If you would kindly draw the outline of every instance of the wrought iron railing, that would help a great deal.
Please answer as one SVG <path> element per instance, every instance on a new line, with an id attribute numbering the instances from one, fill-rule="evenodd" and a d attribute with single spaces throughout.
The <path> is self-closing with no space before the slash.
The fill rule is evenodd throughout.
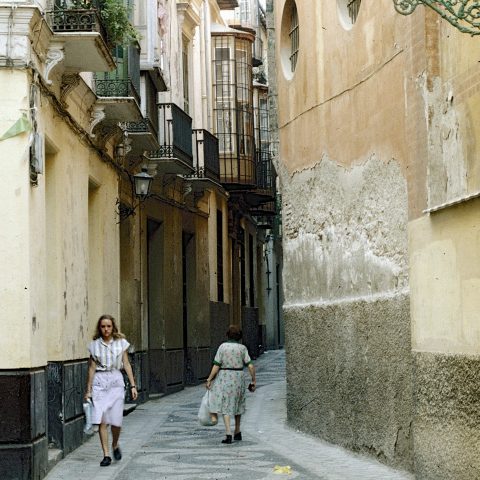
<path id="1" fill-rule="evenodd" d="M 275 173 L 271 156 L 270 152 L 261 151 L 257 151 L 256 154 L 257 159 L 256 172 L 257 183 L 256 184 L 257 189 L 271 191 L 272 195 L 274 194 L 275 186 Z"/>
<path id="2" fill-rule="evenodd" d="M 196 169 L 196 175 L 199 177 L 205 177 L 212 178 L 219 181 L 220 173 L 218 138 L 205 129 L 195 129 L 193 131 L 195 150 L 196 165 L 194 165 Z"/>
<path id="3" fill-rule="evenodd" d="M 138 93 L 131 80 L 129 79 L 100 79 L 95 75 L 95 91 L 98 97 L 133 97 L 139 105 L 140 103 L 140 98 Z"/>
<path id="4" fill-rule="evenodd" d="M 179 158 L 193 166 L 192 137 L 192 119 L 179 107 L 171 102 L 167 104 L 159 104 L 159 140 L 160 146 L 159 150 L 149 153 L 149 157 L 154 158 Z"/>
<path id="5" fill-rule="evenodd" d="M 130 133 L 149 133 L 153 135 L 158 139 L 158 131 L 152 121 L 147 117 L 138 122 L 125 122 L 126 130 Z"/>
<path id="6" fill-rule="evenodd" d="M 87 8 L 81 6 L 81 4 L 71 3 L 65 1 L 57 2 L 53 5 L 53 9 L 46 12 L 47 21 L 54 33 L 94 32 L 99 32 L 106 41 L 107 39 L 107 34 L 101 19 L 100 13 L 99 3 L 95 1 L 89 2 Z"/>

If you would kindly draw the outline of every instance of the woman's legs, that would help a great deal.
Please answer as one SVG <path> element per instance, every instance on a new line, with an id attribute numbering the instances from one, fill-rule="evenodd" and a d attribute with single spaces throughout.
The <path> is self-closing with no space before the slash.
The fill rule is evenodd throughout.
<path id="1" fill-rule="evenodd" d="M 234 433 L 236 434 L 240 433 L 241 429 L 240 427 L 241 421 L 241 415 L 235 415 L 235 428 Z"/>
<path id="2" fill-rule="evenodd" d="M 121 427 L 113 426 L 112 424 L 111 428 L 112 434 L 112 448 L 114 449 L 118 447 L 118 442 L 121 430 Z"/>
<path id="3" fill-rule="evenodd" d="M 101 445 L 103 451 L 104 457 L 105 457 L 109 456 L 108 435 L 107 425 L 103 423 L 102 422 L 99 426 L 99 434 Z"/>
<path id="4" fill-rule="evenodd" d="M 230 415 L 225 415 L 224 413 L 223 418 L 225 426 L 226 434 L 227 435 L 231 435 L 230 419 Z"/>

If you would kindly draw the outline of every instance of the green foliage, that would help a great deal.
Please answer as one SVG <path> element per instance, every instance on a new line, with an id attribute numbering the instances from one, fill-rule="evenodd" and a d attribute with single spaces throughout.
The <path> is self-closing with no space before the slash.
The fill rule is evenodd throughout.
<path id="1" fill-rule="evenodd" d="M 100 14 L 105 27 L 107 31 L 108 41 L 111 45 L 126 44 L 140 40 L 139 34 L 132 25 L 129 20 L 131 11 L 132 10 L 125 5 L 123 0 L 102 0 L 101 5 Z"/>

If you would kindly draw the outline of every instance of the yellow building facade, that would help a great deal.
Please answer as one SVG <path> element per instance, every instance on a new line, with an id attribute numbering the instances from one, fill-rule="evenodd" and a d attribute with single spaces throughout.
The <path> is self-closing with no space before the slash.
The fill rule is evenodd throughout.
<path id="1" fill-rule="evenodd" d="M 187 2 L 119 2 L 129 19 L 119 37 L 103 13 L 108 5 L 101 0 L 79 4 L 73 1 L 0 3 L 0 154 L 7 168 L 1 180 L 5 222 L 0 235 L 0 251 L 4 266 L 0 275 L 1 327 L 0 380 L 5 416 L 0 426 L 0 477 L 4 479 L 43 479 L 49 467 L 48 458 L 52 448 L 64 456 L 84 441 L 82 400 L 86 381 L 87 347 L 101 313 L 113 314 L 131 344 L 130 353 L 141 403 L 154 395 L 170 393 L 204 380 L 210 371 L 212 357 L 231 322 L 242 326 L 245 342 L 254 358 L 264 352 L 267 324 L 277 326 L 280 312 L 265 305 L 274 303 L 265 285 L 266 270 L 263 251 L 272 222 L 263 222 L 274 217 L 275 175 L 259 176 L 266 168 L 273 173 L 269 156 L 260 164 L 255 143 L 253 63 L 257 23 L 239 12 L 258 12 L 257 2 L 194 0 Z M 245 82 L 242 109 L 245 121 L 240 125 L 231 121 L 236 105 L 229 96 L 238 93 L 236 81 Z M 135 176 L 141 173 L 152 180 L 149 194 L 135 191 Z M 226 42 L 244 41 L 244 49 L 216 50 L 216 39 Z M 227 176 L 233 165 L 249 166 L 248 175 L 240 179 Z M 241 64 L 243 75 L 225 77 Z"/>

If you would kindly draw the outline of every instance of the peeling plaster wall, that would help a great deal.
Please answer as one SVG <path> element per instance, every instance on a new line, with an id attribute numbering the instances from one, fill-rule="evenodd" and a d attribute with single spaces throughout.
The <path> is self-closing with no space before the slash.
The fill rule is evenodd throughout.
<path id="1" fill-rule="evenodd" d="M 428 206 L 433 207 L 463 196 L 468 193 L 467 170 L 467 161 L 466 150 L 460 128 L 460 113 L 454 102 L 453 87 L 447 83 L 443 85 L 439 77 L 432 79 L 430 88 L 426 87 L 425 77 L 421 76 L 420 82 L 427 111 L 426 117 L 428 121 L 428 149 L 429 153 L 428 170 Z"/>
<path id="2" fill-rule="evenodd" d="M 407 111 L 417 105 L 407 94 L 408 44 L 405 40 L 405 24 L 385 0 L 381 4 L 362 2 L 357 23 L 348 31 L 341 26 L 336 8 L 328 3 L 309 0 L 296 3 L 300 27 L 300 48 L 295 74 L 288 73 L 288 34 L 279 32 L 288 22 L 282 23 L 284 0 L 277 0 L 275 16 L 277 63 L 279 145 L 278 170 L 282 194 L 284 311 L 287 359 L 287 410 L 290 423 L 296 427 L 353 450 L 369 454 L 386 463 L 413 470 L 413 443 L 411 429 L 413 414 L 413 391 L 407 237 L 409 207 L 407 181 L 412 176 Z"/>
<path id="3" fill-rule="evenodd" d="M 406 228 L 407 220 L 407 204 L 406 183 L 396 162 L 383 163 L 373 155 L 365 164 L 347 169 L 337 165 L 325 156 L 320 164 L 313 168 L 294 174 L 290 182 L 283 185 L 284 265 L 285 299 L 286 305 L 307 303 L 373 294 L 407 288 L 408 279 L 406 258 L 407 242 Z"/>
<path id="4" fill-rule="evenodd" d="M 401 168 L 394 160 L 383 162 L 373 154 L 365 163 L 347 168 L 336 164 L 325 155 L 315 167 L 283 177 L 284 275 L 288 394 L 287 401 L 288 417 L 291 425 L 353 450 L 369 454 L 386 463 L 413 470 L 412 417 L 412 369 L 407 260 L 407 186 Z"/>

